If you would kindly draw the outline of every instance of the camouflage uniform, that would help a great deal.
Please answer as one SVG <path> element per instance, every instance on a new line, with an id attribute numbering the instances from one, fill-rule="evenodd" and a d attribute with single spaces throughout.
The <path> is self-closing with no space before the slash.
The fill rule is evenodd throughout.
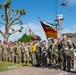
<path id="1" fill-rule="evenodd" d="M 12 62 L 16 62 L 14 61 L 15 55 L 15 48 L 13 44 L 11 44 L 10 49 L 10 61 Z"/>
<path id="2" fill-rule="evenodd" d="M 58 61 L 60 69 L 62 69 L 62 59 L 63 61 L 62 50 L 61 51 L 62 44 L 60 38 L 58 40 L 58 54 L 59 58 Z"/>
<path id="3" fill-rule="evenodd" d="M 30 51 L 29 55 L 30 61 L 32 58 L 31 51 L 33 44 L 31 41 L 29 44 L 29 47 Z"/>
<path id="4" fill-rule="evenodd" d="M 26 42 L 26 44 L 24 48 L 25 53 L 24 54 L 24 60 L 28 65 L 29 63 L 29 59 L 30 61 L 29 57 L 30 49 L 29 50 L 29 46 Z"/>
<path id="5" fill-rule="evenodd" d="M 57 39 L 54 39 L 54 43 L 52 48 L 53 52 L 53 63 L 56 67 L 56 69 L 59 64 L 58 63 L 58 57 L 59 59 L 58 52 L 58 43 Z"/>
<path id="6" fill-rule="evenodd" d="M 41 50 L 40 41 L 39 44 L 37 46 L 36 56 L 37 62 L 37 66 L 41 66 Z"/>
<path id="7" fill-rule="evenodd" d="M 68 69 L 66 70 L 70 71 L 71 65 L 71 56 L 68 43 L 67 39 L 62 39 L 62 49 L 63 59 L 62 63 L 63 61 L 63 70 L 64 70 Z"/>
<path id="8" fill-rule="evenodd" d="M 68 43 L 70 51 L 71 61 L 71 68 L 74 68 L 74 53 L 75 43 L 70 39 L 72 38 L 68 38 Z"/>
<path id="9" fill-rule="evenodd" d="M 49 39 L 48 46 L 48 51 L 49 63 L 50 69 L 52 66 L 53 62 L 53 58 L 52 47 L 54 43 L 52 38 L 50 41 Z"/>
<path id="10" fill-rule="evenodd" d="M 41 48 L 42 54 L 42 64 L 43 68 L 47 66 L 47 52 L 46 45 L 46 41 L 43 41 L 42 44 Z"/>
<path id="11" fill-rule="evenodd" d="M 1 43 L 0 45 L 0 61 L 2 61 L 3 57 L 3 47 Z"/>
<path id="12" fill-rule="evenodd" d="M 24 59 L 25 57 L 24 58 L 25 50 L 24 52 L 25 48 L 24 50 L 25 44 L 23 41 L 21 48 L 21 62 L 24 63 Z"/>
<path id="13" fill-rule="evenodd" d="M 17 45 L 15 47 L 16 59 L 16 63 L 20 63 L 21 61 L 21 52 L 22 50 L 20 45 L 19 44 L 18 42 Z"/>
<path id="14" fill-rule="evenodd" d="M 7 46 L 7 61 L 10 62 L 10 48 L 11 47 Z"/>
<path id="15" fill-rule="evenodd" d="M 7 54 L 7 48 L 5 43 L 3 46 L 3 60 L 4 62 L 7 61 L 7 56 L 8 52 Z"/>

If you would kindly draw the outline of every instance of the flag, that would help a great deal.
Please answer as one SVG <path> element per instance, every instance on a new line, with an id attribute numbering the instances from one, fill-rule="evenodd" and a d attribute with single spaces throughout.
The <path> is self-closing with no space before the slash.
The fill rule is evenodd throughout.
<path id="1" fill-rule="evenodd" d="M 37 37 L 35 35 L 32 31 L 30 27 L 29 28 L 29 24 L 28 26 L 30 34 L 31 40 L 34 40 L 32 41 L 36 40 Z"/>
<path id="2" fill-rule="evenodd" d="M 45 33 L 47 38 L 54 37 L 54 38 L 58 38 L 58 34 L 56 29 L 54 28 L 53 27 L 53 26 L 48 23 L 44 21 L 40 21 L 41 24 Z"/>

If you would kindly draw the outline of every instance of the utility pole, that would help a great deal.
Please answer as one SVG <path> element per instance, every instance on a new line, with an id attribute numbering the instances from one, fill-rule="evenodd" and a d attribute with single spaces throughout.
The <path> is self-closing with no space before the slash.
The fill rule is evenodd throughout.
<path id="1" fill-rule="evenodd" d="M 64 19 L 62 14 L 58 15 L 58 0 L 56 0 L 56 7 L 55 8 L 56 12 L 55 16 L 56 14 L 56 20 L 55 21 L 56 27 L 58 34 L 58 38 L 62 39 L 60 38 L 62 38 L 61 29 L 63 27 L 61 27 Z M 58 29 L 59 27 L 59 31 Z"/>

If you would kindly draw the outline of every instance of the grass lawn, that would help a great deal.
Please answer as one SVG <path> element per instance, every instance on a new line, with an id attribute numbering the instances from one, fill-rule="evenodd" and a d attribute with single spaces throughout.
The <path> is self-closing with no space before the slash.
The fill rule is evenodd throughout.
<path id="1" fill-rule="evenodd" d="M 11 69 L 15 69 L 27 66 L 31 66 L 31 64 L 28 65 L 23 63 L 18 64 L 14 63 L 4 62 L 0 62 L 0 72 L 3 71 L 10 70 Z"/>

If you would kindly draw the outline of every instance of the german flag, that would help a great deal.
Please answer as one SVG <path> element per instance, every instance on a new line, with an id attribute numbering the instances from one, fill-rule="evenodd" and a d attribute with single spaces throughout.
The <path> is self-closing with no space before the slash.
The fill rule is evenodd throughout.
<path id="1" fill-rule="evenodd" d="M 40 21 L 41 24 L 45 33 L 47 38 L 54 37 L 54 38 L 58 38 L 58 34 L 56 29 L 51 26 L 53 25 L 49 25 L 51 24 L 44 22 L 46 21 Z"/>

